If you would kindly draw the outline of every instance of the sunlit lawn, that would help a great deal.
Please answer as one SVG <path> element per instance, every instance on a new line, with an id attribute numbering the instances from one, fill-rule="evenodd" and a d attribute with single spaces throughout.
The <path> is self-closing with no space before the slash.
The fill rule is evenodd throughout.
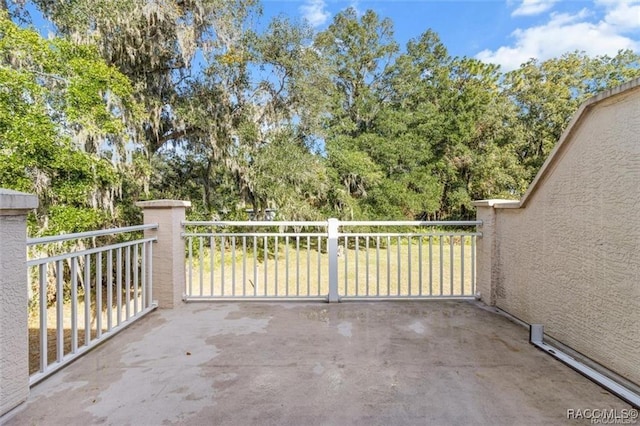
<path id="1" fill-rule="evenodd" d="M 393 237 L 389 242 L 382 236 L 379 248 L 374 237 L 368 239 L 360 238 L 357 249 L 353 237 L 349 242 L 349 249 L 339 248 L 338 273 L 339 292 L 341 296 L 387 296 L 472 295 L 473 247 L 468 236 L 463 246 L 459 240 L 435 239 L 422 238 L 421 245 L 415 237 L 410 245 L 405 239 L 399 245 Z M 198 296 L 302 296 L 324 296 L 328 294 L 329 259 L 326 252 L 317 252 L 317 240 L 307 247 L 307 240 L 302 238 L 297 248 L 295 239 L 291 238 L 288 245 L 281 241 L 276 252 L 275 247 L 270 244 L 268 260 L 264 262 L 260 241 L 256 246 L 257 250 L 253 251 L 253 241 L 251 237 L 246 240 L 247 256 L 243 256 L 244 251 L 242 237 L 237 237 L 234 250 L 232 241 L 227 239 L 223 253 L 217 243 L 212 260 L 210 247 L 204 247 L 201 254 L 194 246 L 191 258 L 187 257 L 187 294 Z M 322 251 L 326 251 L 326 242 L 322 241 Z M 344 247 L 344 239 L 339 242 Z"/>
<path id="2" fill-rule="evenodd" d="M 94 293 L 88 311 L 88 316 L 86 314 L 84 300 L 80 296 L 77 306 L 76 328 L 77 332 L 77 348 L 81 347 L 97 337 L 98 331 L 98 315 L 95 303 L 95 295 Z M 30 312 L 28 321 L 29 331 L 29 370 L 30 374 L 36 373 L 40 367 L 40 323 L 39 306 L 34 306 Z M 58 360 L 57 309 L 55 305 L 48 307 L 46 323 L 47 327 L 47 364 L 53 364 Z M 65 300 L 63 304 L 61 321 L 62 325 L 62 355 L 66 356 L 72 353 L 72 309 L 70 300 Z M 118 324 L 118 312 L 122 322 L 142 309 L 142 301 L 138 294 L 137 303 L 132 291 L 128 303 L 125 295 L 123 295 L 123 302 L 120 313 L 115 305 L 111 307 L 111 325 L 115 328 Z M 100 316 L 101 320 L 100 328 L 103 333 L 107 332 L 109 313 L 109 309 L 106 305 L 106 293 L 104 293 Z M 88 321 L 88 333 L 86 325 Z M 127 314 L 127 304 L 129 309 Z"/>

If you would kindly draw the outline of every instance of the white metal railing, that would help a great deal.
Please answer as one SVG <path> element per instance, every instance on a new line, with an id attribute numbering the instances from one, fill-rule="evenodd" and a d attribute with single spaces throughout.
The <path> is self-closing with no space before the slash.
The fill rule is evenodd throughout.
<path id="1" fill-rule="evenodd" d="M 328 280 L 326 268 L 321 267 L 326 254 L 327 241 L 326 222 L 185 222 L 186 231 L 184 235 L 187 249 L 187 277 L 186 300 L 229 298 L 255 298 L 262 299 L 277 298 L 324 299 L 328 292 Z"/>
<path id="2" fill-rule="evenodd" d="M 226 221 L 200 222 L 184 221 L 187 258 L 185 300 L 274 299 L 317 299 L 330 301 L 363 299 L 442 298 L 475 298 L 475 259 L 476 237 L 482 235 L 474 229 L 482 223 L 478 221 L 341 221 L 330 219 L 325 222 L 232 222 Z"/>
<path id="3" fill-rule="evenodd" d="M 29 328 L 30 384 L 34 384 L 51 374 L 154 309 L 156 305 L 153 301 L 152 259 L 153 243 L 157 237 L 147 238 L 137 236 L 141 231 L 158 228 L 154 224 L 27 239 L 28 252 L 29 287 L 31 296 Z"/>

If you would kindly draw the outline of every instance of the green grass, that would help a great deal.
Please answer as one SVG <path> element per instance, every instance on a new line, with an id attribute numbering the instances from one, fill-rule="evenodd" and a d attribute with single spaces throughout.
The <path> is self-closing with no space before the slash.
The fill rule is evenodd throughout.
<path id="1" fill-rule="evenodd" d="M 472 247 L 468 236 L 463 247 L 459 239 L 433 239 L 430 252 L 428 237 L 422 240 L 422 246 L 415 237 L 410 245 L 406 238 L 398 244 L 396 237 L 392 238 L 388 247 L 386 237 L 381 237 L 381 247 L 376 248 L 376 238 L 370 238 L 368 250 L 365 239 L 361 238 L 357 251 L 352 237 L 348 249 L 341 248 L 342 255 L 338 259 L 338 274 L 339 292 L 341 296 L 355 296 L 374 295 L 387 296 L 472 295 Z M 269 248 L 266 263 L 260 241 L 254 255 L 252 238 L 247 239 L 247 257 L 243 260 L 242 237 L 237 237 L 234 257 L 232 244 L 227 240 L 223 255 L 218 241 L 212 260 L 210 248 L 204 247 L 201 253 L 194 246 L 191 258 L 187 257 L 187 293 L 196 296 L 297 296 L 325 296 L 328 292 L 328 254 L 317 251 L 317 244 L 307 245 L 306 238 L 301 239 L 299 250 L 296 250 L 295 241 L 292 237 L 287 247 L 280 238 L 277 254 L 272 243 Z M 340 244 L 345 244 L 342 238 Z"/>
<path id="2" fill-rule="evenodd" d="M 85 318 L 88 319 L 89 325 L 90 340 L 96 339 L 98 331 L 97 322 L 97 316 L 101 317 L 101 329 L 103 333 L 107 332 L 109 310 L 111 311 L 112 327 L 116 327 L 118 323 L 118 311 L 116 305 L 117 300 L 115 290 L 113 296 L 113 303 L 110 308 L 107 304 L 106 288 L 103 288 L 101 311 L 98 312 L 95 299 L 95 288 L 92 292 L 88 318 L 86 317 L 84 298 L 81 290 L 78 298 L 76 320 L 78 349 L 86 344 L 86 325 Z M 37 301 L 28 316 L 29 340 L 29 374 L 33 374 L 39 371 L 41 350 L 40 343 L 40 308 Z M 47 317 L 46 321 L 47 327 L 47 364 L 56 363 L 58 339 L 56 326 L 58 317 L 56 304 L 47 308 Z M 62 308 L 62 339 L 63 357 L 72 354 L 72 322 L 74 322 L 70 300 L 64 300 Z M 134 316 L 134 311 L 139 312 L 143 310 L 141 297 L 140 293 L 135 299 L 135 293 L 131 290 L 128 304 L 130 318 Z M 126 315 L 127 300 L 123 291 L 120 318 L 121 323 L 127 320 Z"/>

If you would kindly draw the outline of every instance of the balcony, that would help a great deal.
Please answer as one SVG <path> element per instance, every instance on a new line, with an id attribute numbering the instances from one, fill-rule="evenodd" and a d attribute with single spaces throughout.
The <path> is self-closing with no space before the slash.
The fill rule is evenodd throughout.
<path id="1" fill-rule="evenodd" d="M 640 229 L 634 221 L 639 203 L 640 79 L 586 101 L 523 198 L 519 201 L 487 200 L 476 202 L 477 217 L 468 231 L 429 229 L 426 223 L 376 223 L 387 231 L 347 228 L 371 225 L 335 221 L 285 225 L 266 221 L 267 232 L 237 229 L 260 224 L 188 223 L 185 219 L 186 202 L 167 200 L 142 202 L 145 223 L 132 229 L 96 231 L 92 236 L 126 231 L 144 233 L 132 239 L 41 259 L 26 259 L 27 246 L 46 242 L 26 239 L 26 214 L 37 205 L 36 197 L 0 189 L 0 424 L 202 424 L 483 424 L 636 423 L 640 401 L 640 258 L 637 254 Z M 35 327 L 39 352 L 34 362 L 29 355 L 29 326 L 25 310 L 29 302 L 25 275 L 39 288 L 39 321 Z M 59 298 L 49 308 L 46 293 L 62 294 L 69 284 L 72 304 L 68 313 Z"/>
<path id="2" fill-rule="evenodd" d="M 170 310 L 156 310 L 101 346 L 33 388 L 29 400 L 18 409 L 5 425 L 40 424 L 473 424 L 565 424 L 569 409 L 630 409 L 629 405 L 528 343 L 527 329 L 478 302 L 453 301 L 413 302 L 382 302 L 314 303 L 189 303 Z"/>

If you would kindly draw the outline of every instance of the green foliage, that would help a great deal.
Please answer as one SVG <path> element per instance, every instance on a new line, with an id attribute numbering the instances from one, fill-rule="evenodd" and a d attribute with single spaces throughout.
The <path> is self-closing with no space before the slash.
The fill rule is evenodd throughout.
<path id="1" fill-rule="evenodd" d="M 524 64 L 520 68 L 505 75 L 505 91 L 517 108 L 513 125 L 517 130 L 514 145 L 521 164 L 527 169 L 527 181 L 531 181 L 557 141 L 579 105 L 588 98 L 607 88 L 613 87 L 631 79 L 640 77 L 640 57 L 631 51 L 621 51 L 614 57 L 604 56 L 590 57 L 580 52 L 575 52 L 542 62 L 533 59 Z"/>
<path id="2" fill-rule="evenodd" d="M 19 28 L 4 15 L 0 17 L 0 186 L 38 194 L 41 206 L 30 221 L 31 234 L 51 234 L 95 229 L 125 218 L 115 215 L 114 200 L 121 189 L 125 166 L 117 167 L 109 160 L 100 156 L 98 150 L 101 143 L 121 144 L 115 149 L 124 153 L 125 115 L 135 114 L 135 103 L 132 98 L 133 90 L 126 78 L 101 60 L 96 49 L 90 46 L 81 46 L 64 39 L 45 40 L 32 30 Z"/>
<path id="3" fill-rule="evenodd" d="M 512 72 L 502 73 L 497 66 L 466 57 L 452 57 L 435 32 L 428 30 L 401 49 L 393 38 L 393 23 L 368 10 L 362 15 L 352 8 L 339 12 L 326 30 L 316 34 L 307 26 L 277 16 L 266 28 L 256 25 L 261 10 L 257 0 L 167 0 L 75 0 L 71 2 L 34 1 L 62 34 L 47 41 L 34 31 L 18 27 L 4 13 L 0 21 L 0 185 L 40 195 L 41 207 L 29 224 L 40 232 L 76 231 L 140 219 L 134 201 L 147 198 L 175 198 L 192 200 L 191 219 L 246 219 L 246 209 L 253 209 L 260 218 L 268 208 L 276 208 L 280 219 L 314 219 L 331 216 L 347 219 L 428 219 L 471 218 L 474 214 L 472 200 L 487 198 L 514 198 L 522 195 L 582 101 L 600 91 L 640 76 L 640 58 L 631 50 L 612 56 L 590 57 L 580 51 L 544 61 L 531 60 Z"/>

